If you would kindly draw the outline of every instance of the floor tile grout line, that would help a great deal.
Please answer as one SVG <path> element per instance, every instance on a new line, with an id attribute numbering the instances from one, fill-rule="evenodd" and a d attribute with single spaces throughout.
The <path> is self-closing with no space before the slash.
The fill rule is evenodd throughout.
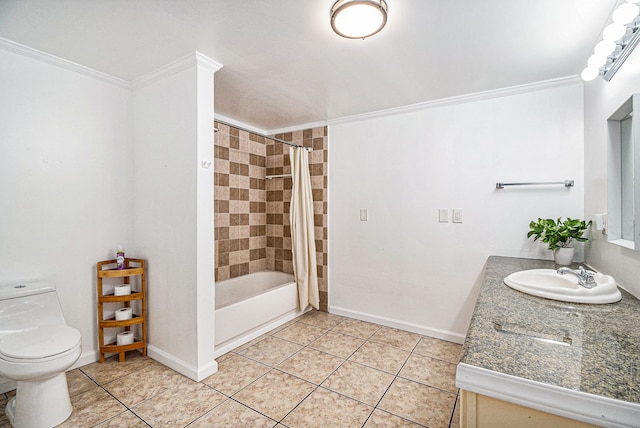
<path id="1" fill-rule="evenodd" d="M 142 418 L 143 417 L 134 411 L 135 410 L 130 409 L 128 410 L 138 418 L 144 422 L 147 426 L 152 427 L 152 425 Z"/>
<path id="2" fill-rule="evenodd" d="M 258 410 L 251 407 L 237 400 L 232 397 L 229 397 L 229 399 L 253 411 L 254 411 L 263 416 L 274 422 L 275 422 L 276 425 L 280 422 L 276 420 L 263 413 Z"/>
<path id="3" fill-rule="evenodd" d="M 139 415 L 131 408 L 124 403 L 110 392 L 102 385 L 100 384 L 96 384 L 114 399 L 124 406 L 126 410 L 125 410 L 110 418 L 104 420 L 99 423 L 103 423 L 127 411 L 131 412 L 133 414 L 139 419 L 146 424 L 146 425 L 151 427 L 152 426 L 148 423 Z M 154 397 L 150 397 L 148 398 L 152 398 Z M 136 405 L 139 404 L 138 402 Z M 145 401 L 147 400 L 142 400 Z"/>
<path id="4" fill-rule="evenodd" d="M 279 420 L 277 422 L 284 425 L 283 421 L 288 416 L 296 409 L 309 397 L 320 387 L 314 384 L 314 389 L 301 400 L 288 412 Z"/>
<path id="5" fill-rule="evenodd" d="M 227 398 L 213 408 L 208 411 L 204 414 L 199 417 L 198 419 L 205 415 L 228 400 L 232 400 L 270 419 L 275 421 L 277 423 L 274 419 L 254 408 L 240 401 L 234 397 L 236 394 L 253 384 L 263 377 L 267 374 L 274 370 L 274 368 L 267 366 L 269 370 L 252 381 L 248 384 L 233 392 L 233 394 L 229 395 L 209 385 L 206 385 L 210 388 L 218 392 Z M 192 421 L 192 423 L 196 421 Z"/>
<path id="6" fill-rule="evenodd" d="M 402 375 L 399 373 L 395 376 L 401 379 L 417 383 L 448 394 L 455 395 L 457 394 L 458 388 L 456 388 L 456 391 L 453 391 L 445 389 L 445 388 L 430 384 L 424 382 L 419 380 L 413 379 L 409 377 Z"/>
<path id="7" fill-rule="evenodd" d="M 455 412 L 458 404 L 458 402 L 460 395 L 460 391 L 458 388 L 458 391 L 456 395 L 456 399 L 454 401 L 454 405 L 452 410 L 450 420 L 449 418 L 449 423 L 448 427 L 451 428 L 454 421 Z"/>
<path id="8" fill-rule="evenodd" d="M 266 366 L 269 367 L 269 370 L 258 377 L 246 385 L 234 392 L 232 395 L 228 396 L 230 398 L 234 398 L 237 394 L 255 383 L 259 380 L 266 376 L 266 375 L 274 370 L 276 370 L 274 367 Z M 238 401 L 237 398 L 236 401 Z"/>
<path id="9" fill-rule="evenodd" d="M 375 409 L 378 409 L 380 404 L 386 395 L 393 384 L 394 384 L 398 377 L 399 372 L 400 372 L 402 368 L 402 366 L 394 376 L 393 380 L 391 382 L 387 387 L 384 392 L 379 399 L 375 406 Z M 380 408 L 381 411 L 384 411 L 395 416 L 403 418 L 401 416 Z M 409 358 L 408 356 L 407 358 L 403 364 L 403 368 Z"/>
<path id="10" fill-rule="evenodd" d="M 278 422 L 258 410 L 251 407 L 231 397 L 224 394 L 220 391 L 216 390 L 216 391 L 225 396 L 225 399 L 212 408 L 208 410 L 204 413 L 192 421 L 188 423 L 185 427 L 186 428 L 193 424 L 207 415 L 215 409 L 230 400 L 267 418 L 277 424 Z M 215 390 L 215 388 L 209 387 L 211 388 Z"/>
<path id="11" fill-rule="evenodd" d="M 318 387 L 330 392 L 337 394 L 341 396 L 357 402 L 361 404 L 365 405 L 374 409 L 377 407 L 375 406 L 364 402 L 353 397 L 351 397 L 342 392 L 336 391 L 326 386 L 318 385 Z"/>

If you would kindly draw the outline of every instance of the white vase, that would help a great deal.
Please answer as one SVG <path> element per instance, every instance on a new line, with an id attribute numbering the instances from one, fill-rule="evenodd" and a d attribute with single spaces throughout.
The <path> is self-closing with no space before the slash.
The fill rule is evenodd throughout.
<path id="1" fill-rule="evenodd" d="M 568 247 L 566 248 L 559 248 L 554 251 L 554 260 L 557 265 L 570 265 L 573 260 L 575 249 Z"/>

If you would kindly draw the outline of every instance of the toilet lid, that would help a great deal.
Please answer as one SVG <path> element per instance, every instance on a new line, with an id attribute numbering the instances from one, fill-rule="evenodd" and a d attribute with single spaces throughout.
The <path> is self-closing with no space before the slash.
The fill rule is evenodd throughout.
<path id="1" fill-rule="evenodd" d="M 11 334 L 0 338 L 0 352 L 6 356 L 11 358 L 26 359 L 38 359 L 62 353 L 71 349 L 78 344 L 81 338 L 80 332 L 73 328 L 62 324 L 57 325 L 52 325 L 42 326 L 32 330 Z"/>

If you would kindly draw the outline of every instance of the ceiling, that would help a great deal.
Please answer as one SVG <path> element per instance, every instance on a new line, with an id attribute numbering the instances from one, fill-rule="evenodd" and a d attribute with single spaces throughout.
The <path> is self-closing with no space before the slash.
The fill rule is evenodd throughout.
<path id="1" fill-rule="evenodd" d="M 217 114 L 265 131 L 282 129 L 456 96 L 520 85 L 580 74 L 617 0 L 389 0 L 388 25 L 379 33 L 365 40 L 344 39 L 331 32 L 328 13 L 335 0 L 0 0 L 0 37 L 5 38 L 126 80 L 133 80 L 195 50 L 224 65 L 215 75 L 215 110 Z"/>

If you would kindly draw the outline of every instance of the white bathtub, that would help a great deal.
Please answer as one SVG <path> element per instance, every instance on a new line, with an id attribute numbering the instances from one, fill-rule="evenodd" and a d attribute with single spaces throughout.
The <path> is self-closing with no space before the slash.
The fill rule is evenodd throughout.
<path id="1" fill-rule="evenodd" d="M 297 288 L 293 275 L 280 272 L 263 271 L 215 283 L 215 358 L 294 318 L 302 313 L 298 308 L 298 299 Z"/>

